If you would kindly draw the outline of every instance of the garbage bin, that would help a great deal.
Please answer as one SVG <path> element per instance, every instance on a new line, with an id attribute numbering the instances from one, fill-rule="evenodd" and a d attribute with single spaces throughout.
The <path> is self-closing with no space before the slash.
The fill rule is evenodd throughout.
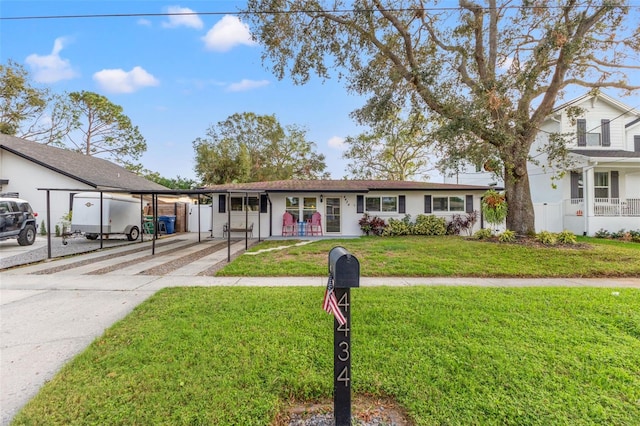
<path id="1" fill-rule="evenodd" d="M 158 216 L 158 220 L 164 223 L 166 228 L 167 234 L 173 234 L 175 231 L 175 226 L 176 216 L 174 215 L 168 215 L 166 216 Z"/>

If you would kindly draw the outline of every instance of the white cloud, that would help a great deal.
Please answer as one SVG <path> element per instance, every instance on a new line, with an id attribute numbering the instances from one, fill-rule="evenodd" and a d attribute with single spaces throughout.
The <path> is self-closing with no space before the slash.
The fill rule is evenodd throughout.
<path id="1" fill-rule="evenodd" d="M 239 18 L 229 15 L 225 15 L 222 19 L 213 26 L 202 39 L 205 43 L 205 47 L 209 50 L 221 52 L 225 52 L 238 45 L 243 44 L 249 46 L 253 46 L 257 44 L 252 38 L 248 25 L 241 22 Z"/>
<path id="2" fill-rule="evenodd" d="M 188 27 L 196 29 L 203 29 L 203 22 L 198 15 L 194 14 L 195 12 L 191 9 L 178 6 L 170 6 L 166 9 L 168 14 L 176 14 L 168 16 L 169 22 L 163 22 L 162 25 L 165 28 Z"/>
<path id="3" fill-rule="evenodd" d="M 152 25 L 151 21 L 147 19 L 143 18 L 139 18 L 141 19 L 138 19 L 137 24 L 142 26 L 151 27 Z"/>
<path id="4" fill-rule="evenodd" d="M 498 61 L 498 67 L 503 70 L 509 70 L 513 63 L 513 58 L 511 57 L 505 57 Z"/>
<path id="5" fill-rule="evenodd" d="M 228 86 L 227 91 L 230 92 L 235 92 L 246 91 L 258 88 L 263 87 L 269 84 L 269 80 L 258 80 L 260 81 L 244 79 L 239 82 L 232 83 Z"/>
<path id="6" fill-rule="evenodd" d="M 328 146 L 334 149 L 340 150 L 344 150 L 346 149 L 345 140 L 344 138 L 337 136 L 332 136 L 328 141 Z"/>
<path id="7" fill-rule="evenodd" d="M 103 90 L 112 93 L 131 93 L 145 87 L 159 85 L 159 80 L 142 68 L 136 65 L 131 71 L 127 72 L 121 69 L 107 69 L 94 73 L 93 78 Z"/>
<path id="8" fill-rule="evenodd" d="M 62 37 L 58 37 L 54 42 L 54 46 L 51 54 L 42 56 L 35 54 L 31 54 L 26 58 L 25 63 L 31 67 L 33 75 L 35 81 L 41 83 L 54 83 L 63 80 L 70 80 L 80 75 L 73 70 L 68 60 L 60 58 L 60 53 L 69 39 Z"/>

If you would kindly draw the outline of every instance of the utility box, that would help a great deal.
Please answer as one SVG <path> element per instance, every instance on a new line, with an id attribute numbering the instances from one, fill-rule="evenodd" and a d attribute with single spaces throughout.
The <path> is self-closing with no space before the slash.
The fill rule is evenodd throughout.
<path id="1" fill-rule="evenodd" d="M 358 259 L 343 247 L 338 246 L 330 250 L 328 259 L 329 265 L 329 274 L 332 275 L 335 288 L 355 288 L 359 287 L 360 267 Z"/>

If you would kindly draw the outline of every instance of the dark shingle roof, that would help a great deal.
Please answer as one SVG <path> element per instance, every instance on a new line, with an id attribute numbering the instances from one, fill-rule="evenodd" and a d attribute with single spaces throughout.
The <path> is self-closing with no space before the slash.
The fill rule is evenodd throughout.
<path id="1" fill-rule="evenodd" d="M 404 181 L 366 180 L 283 180 L 281 181 L 276 181 L 230 184 L 209 186 L 206 188 L 213 191 L 264 192 L 365 192 L 376 190 L 440 191 L 445 190 L 472 190 L 483 191 L 489 189 L 489 186 L 462 185 L 426 182 Z"/>
<path id="2" fill-rule="evenodd" d="M 0 148 L 61 174 L 98 189 L 164 190 L 167 188 L 137 175 L 118 165 L 106 160 L 59 148 L 53 147 L 0 133 Z"/>
<path id="3" fill-rule="evenodd" d="M 572 153 L 589 157 L 614 158 L 640 158 L 640 152 L 629 151 L 619 150 L 603 150 L 575 149 L 569 151 Z"/>

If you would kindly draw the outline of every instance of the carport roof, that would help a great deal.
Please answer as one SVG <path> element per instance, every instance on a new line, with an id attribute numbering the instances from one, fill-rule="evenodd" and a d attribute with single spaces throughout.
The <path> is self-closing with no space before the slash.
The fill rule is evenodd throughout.
<path id="1" fill-rule="evenodd" d="M 168 188 L 139 176 L 118 165 L 107 160 L 83 154 L 69 150 L 50 146 L 16 137 L 0 134 L 0 148 L 48 169 L 98 189 L 121 189 L 154 191 L 155 190 L 167 190 Z"/>

